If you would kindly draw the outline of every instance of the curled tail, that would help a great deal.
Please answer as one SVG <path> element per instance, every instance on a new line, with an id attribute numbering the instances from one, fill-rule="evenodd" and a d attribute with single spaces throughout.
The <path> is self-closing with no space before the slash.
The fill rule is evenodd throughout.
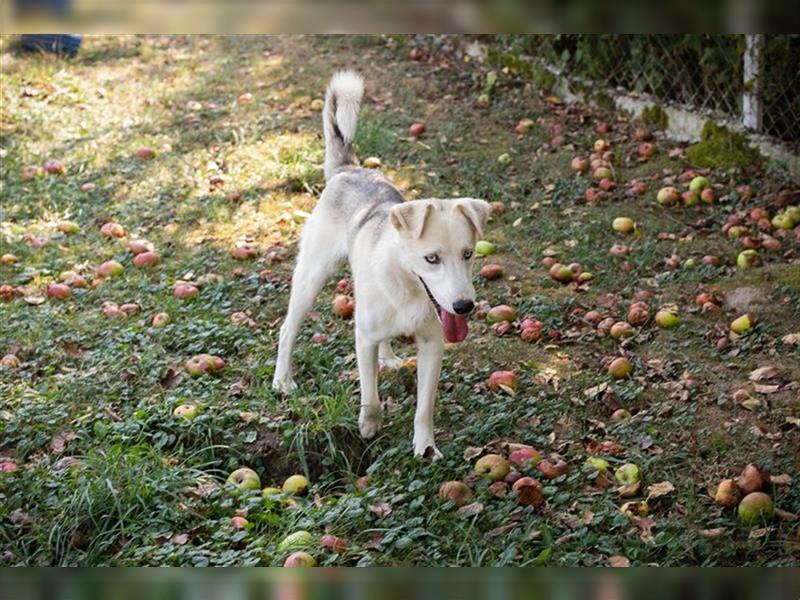
<path id="1" fill-rule="evenodd" d="M 356 132 L 357 120 L 363 92 L 363 80 L 360 75 L 353 71 L 340 71 L 333 76 L 327 88 L 323 113 L 323 121 L 325 144 L 325 159 L 324 170 L 326 182 L 342 167 L 353 163 L 355 159 L 351 145 Z"/>

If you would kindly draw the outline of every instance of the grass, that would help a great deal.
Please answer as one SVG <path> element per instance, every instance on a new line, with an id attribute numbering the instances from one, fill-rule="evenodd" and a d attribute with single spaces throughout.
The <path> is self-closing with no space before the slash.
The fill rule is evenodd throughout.
<path id="1" fill-rule="evenodd" d="M 486 88 L 486 70 L 428 45 L 429 60 L 409 62 L 403 37 L 127 37 L 90 37 L 77 59 L 19 54 L 8 38 L 2 39 L 0 109 L 0 254 L 14 254 L 19 262 L 0 265 L 0 283 L 40 291 L 68 268 L 91 278 L 96 264 L 112 258 L 125 265 L 124 276 L 74 291 L 71 300 L 30 305 L 21 298 L 0 302 L 0 355 L 16 354 L 19 368 L 0 367 L 0 460 L 18 470 L 0 474 L 0 559 L 13 565 L 281 565 L 286 555 L 276 549 L 284 536 L 299 529 L 345 537 L 350 547 L 343 555 L 312 549 L 322 565 L 606 565 L 610 556 L 623 555 L 636 565 L 798 565 L 798 523 L 778 520 L 751 531 L 711 500 L 707 491 L 750 461 L 797 479 L 798 461 L 798 348 L 779 341 L 798 327 L 797 244 L 787 237 L 780 252 L 764 252 L 766 266 L 744 274 L 732 267 L 739 246 L 718 232 L 729 212 L 775 202 L 778 191 L 788 186 L 779 169 L 714 172 L 723 201 L 711 207 L 669 210 L 655 204 L 653 190 L 689 166 L 662 140 L 655 158 L 637 163 L 627 121 L 589 107 L 553 105 L 526 80 L 499 74 L 488 109 L 474 105 Z M 329 311 L 334 281 L 324 290 L 301 335 L 295 355 L 299 394 L 283 399 L 270 389 L 280 322 L 287 302 L 294 248 L 301 225 L 292 212 L 312 209 L 323 184 L 320 115 L 311 110 L 333 69 L 347 65 L 364 72 L 368 89 L 356 142 L 359 157 L 376 156 L 408 198 L 465 195 L 505 202 L 506 212 L 493 218 L 485 236 L 497 244 L 506 279 L 475 282 L 479 297 L 535 316 L 561 337 L 527 345 L 515 336 L 495 337 L 484 322 L 471 320 L 469 340 L 446 351 L 436 416 L 437 440 L 445 458 L 435 463 L 410 456 L 416 376 L 407 368 L 381 375 L 380 390 L 386 409 L 383 431 L 368 443 L 357 434 L 357 379 L 352 327 Z M 501 450 L 507 440 L 566 457 L 569 473 L 545 484 L 547 508 L 539 513 L 491 495 L 488 483 L 471 475 L 470 448 Z M 670 480 L 676 491 L 651 502 L 652 536 L 621 513 L 618 493 L 598 488 L 584 462 L 602 440 L 616 442 L 622 452 L 606 456 L 613 466 L 635 461 L 647 484 Z M 620 319 L 638 289 L 652 290 L 651 308 L 670 302 L 681 306 L 681 325 L 665 332 L 648 325 L 623 344 L 598 336 L 579 317 L 610 293 L 619 294 L 620 307 L 604 310 Z M 596 120 L 612 122 L 618 182 L 644 178 L 652 190 L 637 200 L 618 192 L 597 205 L 583 202 L 586 179 L 570 172 L 570 159 L 593 144 Z M 756 331 L 719 352 L 715 344 L 736 311 L 705 314 L 691 305 L 699 288 L 731 293 L 747 284 L 764 293 Z M 262 499 L 258 492 L 233 495 L 223 484 L 229 472 L 242 465 L 254 468 L 268 487 L 299 471 L 312 480 L 308 497 Z M 783 386 L 750 412 L 730 399 L 754 367 L 777 364 Z M 575 290 L 552 281 L 539 263 L 546 250 L 595 274 L 587 289 Z M 610 257 L 611 220 L 622 213 L 638 221 L 641 233 L 627 258 Z M 470 482 L 479 504 L 467 515 L 437 498 L 438 485 L 453 478 Z M 151 240 L 163 257 L 155 270 L 134 268 L 125 242 L 137 235 Z M 187 377 L 182 363 L 198 352 L 219 355 L 227 364 L 220 376 Z M 487 377 L 495 369 L 515 369 L 521 384 L 514 397 L 487 390 Z M 602 361 L 623 352 L 636 366 L 633 379 L 610 383 Z M 665 270 L 664 259 L 675 253 L 683 259 L 714 253 L 725 266 Z M 769 486 L 778 507 L 800 514 L 797 484 Z M 216 272 L 192 301 L 175 299 L 172 284 Z M 64 162 L 67 173 L 22 180 L 21 170 L 53 159 Z M 139 304 L 139 314 L 109 319 L 99 311 L 105 301 Z M 245 241 L 260 248 L 258 259 L 237 262 L 230 250 Z M 111 241 L 99 234 L 101 225 L 112 220 L 124 225 L 126 238 Z M 197 404 L 201 413 L 190 422 L 174 418 L 171 411 L 183 403 Z M 414 120 L 425 120 L 429 132 L 417 141 L 405 135 Z M 55 228 L 65 218 L 80 223 L 80 233 L 66 237 Z M 514 135 L 512 126 L 524 116 L 537 122 L 525 136 Z M 155 312 L 168 312 L 172 322 L 161 330 L 150 325 Z M 750 183 L 757 199 L 741 200 L 732 188 Z M 133 154 L 141 145 L 156 149 L 156 158 L 144 162 Z M 634 417 L 620 422 L 610 418 L 614 406 L 624 406 Z M 586 395 L 585 390 L 609 382 L 615 394 Z M 268 258 L 277 243 L 289 251 L 285 262 Z M 555 127 L 563 127 L 564 145 L 549 148 Z M 247 528 L 232 529 L 233 515 L 247 515 Z M 49 236 L 49 243 L 34 249 L 29 236 Z M 412 355 L 414 346 L 400 342 L 398 354 Z M 231 320 L 245 312 L 251 327 Z M 495 160 L 508 151 L 510 166 Z"/>

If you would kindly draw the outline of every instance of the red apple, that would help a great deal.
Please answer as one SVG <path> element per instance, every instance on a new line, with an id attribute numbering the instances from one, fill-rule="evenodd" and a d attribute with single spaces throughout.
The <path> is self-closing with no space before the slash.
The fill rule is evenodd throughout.
<path id="1" fill-rule="evenodd" d="M 490 390 L 495 391 L 503 390 L 509 393 L 513 393 L 517 389 L 518 383 L 517 377 L 513 371 L 494 371 L 490 376 L 488 385 Z"/>
<path id="2" fill-rule="evenodd" d="M 523 447 L 515 450 L 510 453 L 509 458 L 510 463 L 520 469 L 526 469 L 535 468 L 542 459 L 541 453 L 530 447 Z"/>
<path id="3" fill-rule="evenodd" d="M 133 264 L 138 267 L 152 267 L 156 265 L 160 262 L 160 255 L 155 252 L 151 252 L 147 251 L 136 255 L 133 260 Z"/>
<path id="4" fill-rule="evenodd" d="M 426 128 L 425 124 L 420 122 L 415 122 L 409 127 L 408 132 L 411 137 L 419 137 L 425 132 Z"/>
<path id="5" fill-rule="evenodd" d="M 180 281 L 175 284 L 173 288 L 173 292 L 174 296 L 180 299 L 186 299 L 196 297 L 199 293 L 199 289 L 195 285 L 185 282 Z"/>
<path id="6" fill-rule="evenodd" d="M 50 160 L 45 163 L 43 167 L 45 172 L 49 174 L 63 174 L 65 171 L 65 167 L 63 163 L 57 160 Z"/>
<path id="7" fill-rule="evenodd" d="M 459 507 L 469 503 L 472 499 L 473 495 L 472 491 L 465 483 L 458 481 L 448 481 L 441 484 L 438 494 L 440 499 L 443 501 L 450 501 Z"/>
<path id="8" fill-rule="evenodd" d="M 146 240 L 140 239 L 129 241 L 128 248 L 132 254 L 137 255 L 147 252 L 154 252 L 154 245 L 150 242 Z"/>
<path id="9" fill-rule="evenodd" d="M 337 316 L 345 319 L 349 319 L 353 316 L 355 309 L 355 302 L 347 296 L 339 294 L 334 297 L 332 304 L 333 313 Z"/>
<path id="10" fill-rule="evenodd" d="M 487 321 L 490 323 L 497 323 L 502 321 L 513 322 L 516 318 L 516 314 L 513 308 L 507 305 L 499 305 L 491 308 L 487 316 Z"/>
<path id="11" fill-rule="evenodd" d="M 138 159 L 145 160 L 149 160 L 154 158 L 156 153 L 152 148 L 148 147 L 141 147 L 136 150 L 135 155 Z"/>
<path id="12" fill-rule="evenodd" d="M 611 362 L 608 367 L 608 372 L 616 379 L 622 379 L 627 377 L 633 370 L 633 365 L 629 360 L 623 357 L 618 357 Z"/>
<path id="13" fill-rule="evenodd" d="M 499 265 L 490 263 L 483 266 L 480 271 L 481 276 L 488 280 L 495 280 L 503 277 L 503 268 Z"/>
<path id="14" fill-rule="evenodd" d="M 513 483 L 512 490 L 518 494 L 517 498 L 517 502 L 524 506 L 540 507 L 544 504 L 545 500 L 543 493 L 543 485 L 537 480 L 530 477 L 522 477 Z"/>
<path id="15" fill-rule="evenodd" d="M 71 296 L 71 292 L 70 288 L 66 285 L 57 283 L 54 283 L 47 286 L 47 295 L 52 298 L 63 299 L 61 300 L 67 299 Z"/>
<path id="16" fill-rule="evenodd" d="M 101 235 L 108 237 L 120 238 L 125 236 L 125 231 L 123 227 L 119 224 L 114 222 L 109 222 L 104 224 L 101 228 Z"/>
<path id="17" fill-rule="evenodd" d="M 570 165 L 573 170 L 579 173 L 583 173 L 589 170 L 589 162 L 584 158 L 579 156 L 575 156 L 572 160 Z"/>
<path id="18" fill-rule="evenodd" d="M 550 479 L 554 479 L 559 477 L 566 473 L 568 469 L 568 464 L 561 457 L 554 456 L 547 459 L 543 460 L 537 465 L 537 469 L 542 473 L 545 478 Z"/>
<path id="19" fill-rule="evenodd" d="M 329 534 L 325 534 L 320 539 L 319 543 L 320 547 L 328 551 L 340 554 L 346 552 L 349 547 L 348 543 L 342 538 Z"/>
<path id="20" fill-rule="evenodd" d="M 124 269 L 123 265 L 118 262 L 110 259 L 109 261 L 103 262 L 96 270 L 97 275 L 102 278 L 113 277 L 123 274 Z"/>

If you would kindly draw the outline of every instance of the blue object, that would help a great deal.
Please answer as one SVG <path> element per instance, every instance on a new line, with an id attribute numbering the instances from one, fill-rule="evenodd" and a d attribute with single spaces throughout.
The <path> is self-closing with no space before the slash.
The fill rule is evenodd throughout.
<path id="1" fill-rule="evenodd" d="M 22 48 L 29 51 L 48 52 L 61 55 L 72 56 L 76 55 L 81 44 L 82 40 L 82 35 L 70 34 L 25 34 L 21 35 Z"/>

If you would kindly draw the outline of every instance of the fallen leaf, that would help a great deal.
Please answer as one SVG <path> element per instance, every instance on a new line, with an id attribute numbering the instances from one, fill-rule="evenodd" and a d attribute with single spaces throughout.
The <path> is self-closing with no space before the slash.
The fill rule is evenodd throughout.
<path id="1" fill-rule="evenodd" d="M 67 430 L 56 435 L 53 439 L 51 443 L 51 447 L 52 451 L 56 453 L 60 453 L 64 451 L 66 444 L 71 441 L 77 438 L 76 434 L 72 431 Z"/>
<path id="2" fill-rule="evenodd" d="M 767 527 L 767 528 L 754 529 L 749 532 L 748 539 L 760 539 L 765 537 L 771 532 L 771 528 Z"/>
<path id="3" fill-rule="evenodd" d="M 698 533 L 701 537 L 708 539 L 716 539 L 720 537 L 726 533 L 726 528 L 714 528 L 708 529 L 699 530 Z"/>
<path id="4" fill-rule="evenodd" d="M 657 483 L 651 485 L 647 487 L 648 493 L 648 499 L 658 498 L 669 494 L 675 490 L 674 485 L 668 481 Z"/>
<path id="5" fill-rule="evenodd" d="M 379 503 L 381 504 L 371 505 L 368 507 L 370 511 L 374 513 L 379 518 L 384 518 L 389 515 L 392 511 L 392 506 L 388 503 Z"/>
<path id="6" fill-rule="evenodd" d="M 641 517 L 634 515 L 629 518 L 640 530 L 640 536 L 643 541 L 647 543 L 651 543 L 654 541 L 652 531 L 652 529 L 655 525 L 655 521 L 651 518 Z"/>
<path id="7" fill-rule="evenodd" d="M 774 485 L 781 485 L 786 486 L 791 485 L 792 480 L 790 476 L 786 473 L 778 475 L 771 475 L 770 480 Z"/>
<path id="8" fill-rule="evenodd" d="M 771 394 L 776 392 L 780 389 L 780 385 L 775 384 L 767 385 L 754 383 L 754 391 L 758 393 L 765 394 Z"/>
<path id="9" fill-rule="evenodd" d="M 627 557 L 619 555 L 615 555 L 608 557 L 608 563 L 610 567 L 621 568 L 625 568 L 630 567 L 630 561 Z"/>
<path id="10" fill-rule="evenodd" d="M 778 368 L 773 365 L 766 365 L 758 368 L 752 371 L 749 375 L 749 379 L 756 382 L 761 381 L 767 379 L 772 379 L 778 376 L 779 372 Z"/>
<path id="11" fill-rule="evenodd" d="M 484 451 L 484 447 L 467 447 L 464 451 L 463 456 L 464 460 L 470 460 L 477 457 Z"/>
<path id="12" fill-rule="evenodd" d="M 170 389 L 176 386 L 180 381 L 182 377 L 181 372 L 174 368 L 175 367 L 169 366 L 164 375 L 161 377 L 160 382 L 161 386 L 166 389 Z"/>
<path id="13" fill-rule="evenodd" d="M 46 301 L 45 297 L 40 295 L 28 295 L 23 298 L 26 303 L 30 305 L 40 305 Z"/>
<path id="14" fill-rule="evenodd" d="M 634 496 L 638 494 L 640 490 L 641 486 L 641 482 L 637 482 L 619 487 L 618 486 L 617 491 L 621 497 L 626 498 Z"/>
<path id="15" fill-rule="evenodd" d="M 800 333 L 792 333 L 788 334 L 782 338 L 783 343 L 789 345 L 800 345 Z"/>
<path id="16" fill-rule="evenodd" d="M 172 536 L 171 541 L 176 544 L 179 545 L 184 545 L 188 542 L 189 538 L 190 537 L 186 534 L 177 534 Z"/>
<path id="17" fill-rule="evenodd" d="M 761 406 L 761 401 L 753 398 L 749 398 L 741 402 L 740 405 L 744 408 L 750 411 L 754 411 Z"/>
<path id="18" fill-rule="evenodd" d="M 464 506 L 458 509 L 457 513 L 463 517 L 471 517 L 481 513 L 484 509 L 484 505 L 479 502 L 475 502 Z"/>
<path id="19" fill-rule="evenodd" d="M 791 522 L 796 521 L 800 518 L 797 514 L 777 508 L 776 508 L 774 512 L 775 515 L 779 520 Z"/>

